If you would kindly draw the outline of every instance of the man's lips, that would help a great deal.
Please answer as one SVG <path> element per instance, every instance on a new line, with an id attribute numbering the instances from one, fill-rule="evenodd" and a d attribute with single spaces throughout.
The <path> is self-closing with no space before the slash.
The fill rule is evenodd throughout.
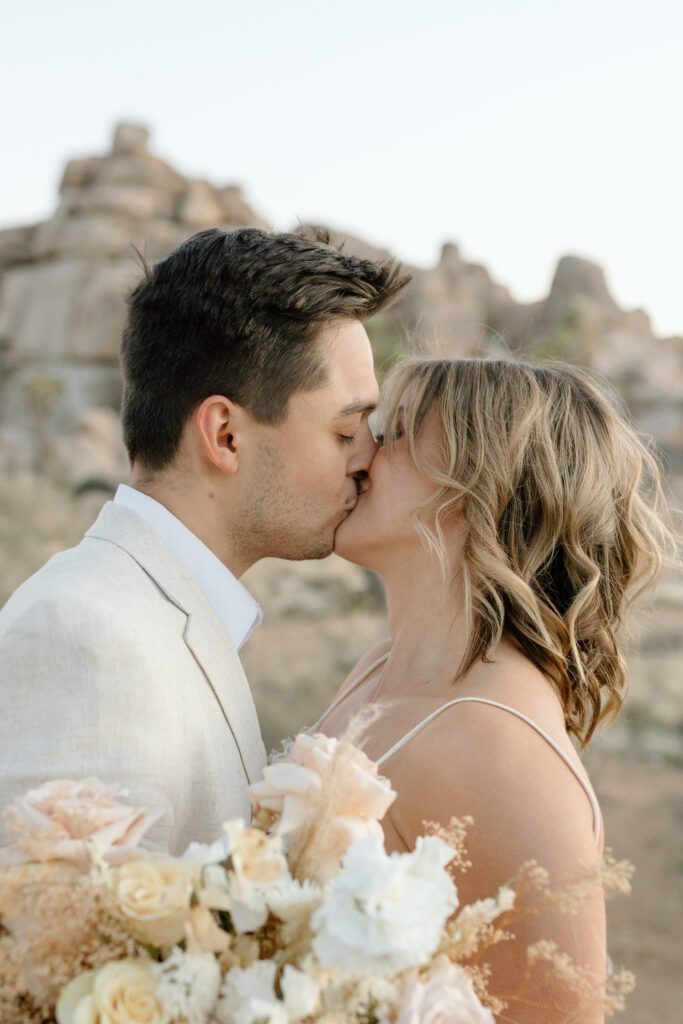
<path id="1" fill-rule="evenodd" d="M 348 517 L 355 508 L 359 500 L 367 491 L 370 487 L 364 482 L 359 482 L 357 486 L 357 494 L 346 501 L 346 506 L 344 512 L 345 517 Z"/>

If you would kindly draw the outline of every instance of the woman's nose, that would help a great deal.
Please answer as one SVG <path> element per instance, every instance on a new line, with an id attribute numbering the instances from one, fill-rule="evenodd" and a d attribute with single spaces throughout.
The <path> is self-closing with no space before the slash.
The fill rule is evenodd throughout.
<path id="1" fill-rule="evenodd" d="M 358 473 L 368 473 L 375 455 L 379 447 L 375 441 L 371 431 L 366 421 L 361 427 L 356 436 L 352 456 L 349 463 L 348 471 L 348 475 L 354 475 Z"/>

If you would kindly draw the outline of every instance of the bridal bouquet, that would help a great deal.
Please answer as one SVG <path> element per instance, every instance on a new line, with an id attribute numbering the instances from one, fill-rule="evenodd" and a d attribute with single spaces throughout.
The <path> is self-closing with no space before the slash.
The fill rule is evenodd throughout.
<path id="1" fill-rule="evenodd" d="M 487 993 L 488 969 L 473 964 L 474 955 L 507 938 L 520 889 L 547 889 L 547 875 L 535 864 L 524 865 L 514 883 L 474 904 L 459 906 L 455 874 L 466 869 L 465 838 L 468 822 L 454 819 L 447 829 L 429 825 L 411 853 L 387 855 L 379 823 L 396 796 L 389 784 L 349 736 L 340 740 L 300 734 L 282 759 L 266 767 L 263 781 L 251 789 L 256 811 L 253 823 L 226 821 L 223 834 L 211 845 L 192 844 L 180 858 L 146 851 L 138 844 L 160 814 L 120 803 L 117 791 L 96 780 L 53 782 L 31 791 L 4 812 L 13 843 L 0 852 L 0 1020 L 5 1024 L 291 1024 L 298 1022 L 358 1024 L 491 1024 L 504 1005 Z M 530 970 L 541 962 L 567 974 L 570 986 L 588 983 L 551 943 L 538 943 L 528 951 Z M 618 974 L 611 984 L 611 1008 L 619 1008 L 630 977 Z M 618 886 L 625 884 L 623 871 L 611 864 Z"/>

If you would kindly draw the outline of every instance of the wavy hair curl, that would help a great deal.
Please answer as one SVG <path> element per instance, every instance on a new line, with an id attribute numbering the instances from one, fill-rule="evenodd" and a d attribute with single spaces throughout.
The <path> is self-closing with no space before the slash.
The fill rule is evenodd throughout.
<path id="1" fill-rule="evenodd" d="M 505 631 L 555 686 L 564 710 L 566 729 L 585 747 L 602 719 L 616 717 L 624 701 L 627 671 L 619 635 L 626 608 L 656 581 L 675 544 L 667 520 L 659 464 L 652 448 L 637 436 L 616 396 L 584 369 L 558 363 L 540 365 L 497 359 L 410 359 L 393 369 L 386 382 L 379 412 L 387 446 L 402 432 L 415 467 L 438 486 L 433 498 L 414 512 L 414 524 L 427 548 L 439 559 L 447 579 L 449 561 L 444 524 L 453 511 L 461 512 L 465 527 L 463 580 L 469 642 L 456 681 L 479 659 L 487 660 Z M 421 424 L 432 410 L 440 424 L 440 466 L 429 463 L 416 444 Z"/>

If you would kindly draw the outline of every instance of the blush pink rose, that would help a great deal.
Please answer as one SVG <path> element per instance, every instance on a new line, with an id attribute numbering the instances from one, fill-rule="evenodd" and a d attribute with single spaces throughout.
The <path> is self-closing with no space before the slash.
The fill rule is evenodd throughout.
<path id="1" fill-rule="evenodd" d="M 438 964 L 425 982 L 415 981 L 408 985 L 395 1024 L 495 1024 L 492 1012 L 481 1004 L 474 990 L 470 976 L 463 968 L 448 961 Z"/>
<path id="2" fill-rule="evenodd" d="M 334 817 L 339 820 L 339 831 L 347 835 L 349 843 L 375 829 L 377 821 L 383 818 L 396 796 L 388 781 L 379 775 L 377 765 L 358 748 L 347 744 L 343 783 L 335 783 L 332 794 L 324 792 L 324 784 L 330 775 L 332 763 L 339 746 L 339 740 L 320 734 L 312 735 L 301 733 L 294 742 L 288 757 L 264 768 L 264 780 L 251 787 L 251 796 L 260 808 L 264 808 L 278 816 L 274 831 L 282 835 L 294 832 L 306 825 L 318 812 L 321 800 L 332 799 L 334 804 Z"/>
<path id="3" fill-rule="evenodd" d="M 70 862 L 82 870 L 87 870 L 90 863 L 89 850 L 96 849 L 110 864 L 118 864 L 136 856 L 139 842 L 152 825 L 165 813 L 163 809 L 150 810 L 127 806 L 115 798 L 124 794 L 116 787 L 108 786 L 95 777 L 78 782 L 67 780 L 54 780 L 14 800 L 4 813 L 8 833 L 13 834 L 14 844 L 0 850 L 0 864 L 14 864 L 54 861 Z"/>

